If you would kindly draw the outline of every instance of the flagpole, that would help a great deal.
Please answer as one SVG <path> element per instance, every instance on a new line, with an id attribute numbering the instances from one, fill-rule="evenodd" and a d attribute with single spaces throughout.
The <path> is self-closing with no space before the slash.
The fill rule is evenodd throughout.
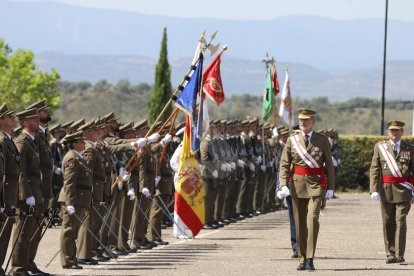
<path id="1" fill-rule="evenodd" d="M 200 55 L 195 62 L 191 67 L 178 87 L 177 87 L 172 96 L 166 104 L 154 122 L 153 122 L 151 127 L 145 136 L 146 137 L 151 133 L 156 124 L 160 119 L 163 115 L 174 98 L 175 100 L 176 98 L 178 93 L 182 88 L 183 90 L 183 85 L 187 80 L 188 76 L 194 71 L 197 64 L 199 63 L 200 59 Z M 209 42 L 205 45 L 204 45 L 202 50 L 201 53 L 202 55 L 206 51 L 211 44 L 215 37 L 217 32 L 215 32 L 211 37 Z M 225 50 L 223 46 L 221 53 Z M 227 50 L 227 46 L 225 46 L 226 48 Z"/>

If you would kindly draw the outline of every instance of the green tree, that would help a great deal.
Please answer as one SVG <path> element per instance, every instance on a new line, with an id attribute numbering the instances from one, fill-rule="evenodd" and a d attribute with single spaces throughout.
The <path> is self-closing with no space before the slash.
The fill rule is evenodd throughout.
<path id="1" fill-rule="evenodd" d="M 44 99 L 51 108 L 55 109 L 59 106 L 60 98 L 57 89 L 57 82 L 60 76 L 54 68 L 50 73 L 44 72 L 35 66 L 33 52 L 27 50 L 19 49 L 13 53 L 12 48 L 6 43 L 4 39 L 0 39 L 0 102 L 8 104 L 11 108 L 20 109 L 30 103 Z"/>
<path id="2" fill-rule="evenodd" d="M 168 102 L 172 95 L 172 90 L 170 78 L 171 74 L 170 66 L 168 62 L 167 49 L 167 29 L 164 27 L 162 40 L 159 60 L 156 66 L 156 70 L 154 86 L 153 94 L 151 99 L 149 103 L 148 116 L 149 122 L 154 122 L 167 102 Z M 164 114 L 161 120 L 166 120 L 172 111 L 171 104 Z"/>

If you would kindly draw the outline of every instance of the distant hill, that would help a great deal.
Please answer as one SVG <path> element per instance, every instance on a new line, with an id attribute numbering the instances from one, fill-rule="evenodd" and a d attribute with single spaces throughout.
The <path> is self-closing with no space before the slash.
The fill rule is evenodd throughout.
<path id="1" fill-rule="evenodd" d="M 168 27 L 168 44 L 170 57 L 174 60 L 192 56 L 196 42 L 203 30 L 207 30 L 209 34 L 218 29 L 217 41 L 230 46 L 227 56 L 238 59 L 261 60 L 267 51 L 278 59 L 295 63 L 308 64 L 329 72 L 341 72 L 375 66 L 382 62 L 383 40 L 383 19 L 337 20 L 313 16 L 292 16 L 268 20 L 227 20 L 200 18 L 177 18 L 136 13 L 124 11 L 88 8 L 48 2 L 12 2 L 0 0 L 0 37 L 6 38 L 13 47 L 32 49 L 36 52 L 51 51 L 77 55 L 79 54 L 145 56 L 155 59 L 158 55 L 163 26 Z M 412 33 L 414 22 L 389 20 L 389 29 L 388 58 L 391 60 L 400 59 L 414 60 L 414 37 Z"/>
<path id="2" fill-rule="evenodd" d="M 153 84 L 156 59 L 136 56 L 72 55 L 46 52 L 35 55 L 36 64 L 47 71 L 55 67 L 61 75 L 62 80 L 73 81 L 80 81 L 85 80 L 93 83 L 104 78 L 115 85 L 120 79 L 129 79 L 131 83 L 144 83 Z M 311 98 L 318 96 L 324 96 L 333 101 L 340 101 L 359 96 L 374 98 L 379 98 L 381 94 L 382 76 L 382 66 L 357 70 L 344 74 L 330 74 L 308 65 L 295 63 L 289 63 L 280 61 L 278 65 L 280 85 L 282 89 L 285 76 L 284 70 L 287 64 L 289 65 L 289 71 L 291 78 L 291 92 L 294 97 Z M 222 74 L 225 94 L 229 96 L 238 94 L 249 93 L 255 95 L 262 95 L 265 81 L 265 72 L 264 65 L 258 61 L 229 58 L 225 52 L 222 61 Z M 388 99 L 414 99 L 414 94 L 414 61 L 388 61 L 386 89 Z M 172 80 L 173 86 L 177 86 L 188 69 L 191 59 L 170 60 L 172 68 Z M 209 62 L 212 58 L 208 58 L 205 67 Z"/>

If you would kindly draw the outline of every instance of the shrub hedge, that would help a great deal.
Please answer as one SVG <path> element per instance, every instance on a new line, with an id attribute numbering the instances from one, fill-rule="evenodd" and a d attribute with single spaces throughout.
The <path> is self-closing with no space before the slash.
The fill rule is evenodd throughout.
<path id="1" fill-rule="evenodd" d="M 349 189 L 369 190 L 369 180 L 370 168 L 375 144 L 381 141 L 389 140 L 384 136 L 374 136 L 352 135 L 339 136 L 339 144 L 342 152 L 341 161 L 336 180 L 336 189 L 339 190 L 345 191 Z M 414 136 L 403 137 L 403 140 L 414 145 Z"/>

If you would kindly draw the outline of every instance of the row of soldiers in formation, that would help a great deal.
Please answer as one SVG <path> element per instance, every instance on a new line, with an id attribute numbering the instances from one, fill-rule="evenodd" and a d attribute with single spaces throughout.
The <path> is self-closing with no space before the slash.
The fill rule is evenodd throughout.
<path id="1" fill-rule="evenodd" d="M 164 131 L 145 137 L 150 128 L 145 119 L 137 123 L 120 124 L 114 114 L 110 113 L 98 119 L 87 122 L 83 120 L 47 127 L 51 117 L 44 100 L 39 101 L 16 114 L 21 128 L 15 130 L 16 122 L 14 112 L 4 105 L 0 108 L 0 131 L 1 191 L 0 246 L 5 249 L 12 242 L 11 265 L 13 275 L 49 275 L 37 267 L 35 260 L 39 242 L 55 216 L 62 220 L 60 259 L 63 268 L 72 269 L 82 268 L 79 264 L 91 265 L 139 250 L 145 250 L 168 243 L 161 239 L 162 220 L 172 220 L 170 213 L 174 192 L 174 174 L 176 165 L 170 159 L 180 144 L 183 124 L 178 125 L 172 133 L 168 133 L 169 125 L 165 126 Z M 289 130 L 286 126 L 274 130 L 270 124 L 259 125 L 257 119 L 248 119 L 241 121 L 214 120 L 210 122 L 210 134 L 202 141 L 199 155 L 206 192 L 206 228 L 215 228 L 274 209 L 279 203 L 276 197 L 276 183 L 279 162 L 284 143 L 289 135 Z M 179 227 L 173 235 L 186 237 L 185 229 Z M 1 250 L 0 255 L 0 265 L 5 264 L 6 250 Z M 130 159 L 139 165 L 127 172 Z M 335 132 L 327 132 L 331 137 L 335 141 Z M 161 127 L 160 122 L 154 129 Z M 6 273 L 0 269 L 0 275 Z M 13 225 L 15 229 L 11 238 Z"/>

